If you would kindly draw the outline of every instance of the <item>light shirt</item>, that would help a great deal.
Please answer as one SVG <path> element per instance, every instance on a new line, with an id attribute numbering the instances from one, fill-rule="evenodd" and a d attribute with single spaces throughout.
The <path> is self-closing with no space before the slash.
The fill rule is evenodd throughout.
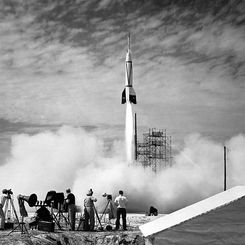
<path id="1" fill-rule="evenodd" d="M 84 206 L 86 207 L 90 207 L 90 208 L 94 206 L 94 204 L 92 204 L 98 200 L 96 198 L 92 196 L 89 196 L 85 198 L 84 201 Z"/>
<path id="2" fill-rule="evenodd" d="M 0 206 L 3 207 L 7 198 L 7 196 L 6 195 L 2 195 L 1 198 Z"/>
<path id="3" fill-rule="evenodd" d="M 119 195 L 119 196 L 115 198 L 115 203 L 117 206 L 117 208 L 126 208 L 126 205 L 128 201 L 126 197 L 122 195 Z"/>

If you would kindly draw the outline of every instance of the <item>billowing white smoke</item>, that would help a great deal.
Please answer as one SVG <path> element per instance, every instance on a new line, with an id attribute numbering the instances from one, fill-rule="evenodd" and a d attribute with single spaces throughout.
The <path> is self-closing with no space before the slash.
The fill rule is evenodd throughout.
<path id="1" fill-rule="evenodd" d="M 128 163 L 132 163 L 133 161 L 133 148 L 134 150 L 133 141 L 134 132 L 133 123 L 133 117 L 132 104 L 129 102 L 127 102 L 126 105 L 126 117 L 125 134 L 126 151 L 127 159 Z"/>
<path id="2" fill-rule="evenodd" d="M 43 200 L 50 189 L 59 192 L 64 192 L 69 186 L 76 195 L 77 204 L 81 205 L 88 189 L 92 188 L 99 201 L 97 206 L 103 208 L 106 200 L 101 195 L 105 192 L 113 194 L 113 199 L 121 188 L 129 200 L 129 210 L 136 212 L 147 211 L 151 205 L 156 206 L 160 212 L 168 212 L 194 202 L 223 190 L 223 145 L 211 141 L 198 135 L 192 135 L 186 139 L 186 146 L 175 159 L 175 163 L 172 168 L 168 168 L 156 175 L 149 170 L 145 170 L 140 167 L 129 167 L 124 160 L 124 142 L 116 142 L 110 157 L 106 157 L 102 141 L 90 134 L 86 133 L 83 129 L 64 126 L 55 132 L 48 131 L 34 135 L 21 134 L 12 138 L 12 150 L 10 158 L 0 169 L 0 188 L 12 188 L 15 196 L 19 194 L 28 195 L 35 192 L 38 196 L 39 200 Z M 227 183 L 228 187 L 245 184 L 244 154 L 245 140 L 244 136 L 240 135 L 231 139 L 227 144 L 228 152 L 228 178 Z"/>
<path id="3" fill-rule="evenodd" d="M 90 163 L 94 161 L 96 155 L 102 155 L 101 151 L 103 150 L 102 143 L 98 141 L 95 137 L 89 135 L 83 130 L 64 126 L 56 132 L 52 132 L 48 131 L 34 135 L 23 134 L 17 135 L 12 138 L 12 151 L 9 160 L 0 169 L 0 186 L 8 188 L 13 188 L 14 193 L 19 194 L 27 194 L 31 192 L 36 192 L 41 198 L 45 198 L 47 191 L 54 189 L 57 191 L 63 191 L 68 187 L 73 185 L 75 180 L 77 177 L 77 170 L 81 168 L 86 168 Z"/>

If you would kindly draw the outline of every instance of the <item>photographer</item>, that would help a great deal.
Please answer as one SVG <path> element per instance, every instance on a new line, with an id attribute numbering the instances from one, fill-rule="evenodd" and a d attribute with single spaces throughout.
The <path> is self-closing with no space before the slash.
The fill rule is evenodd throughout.
<path id="1" fill-rule="evenodd" d="M 67 206 L 69 218 L 69 221 L 71 226 L 71 230 L 74 231 L 75 229 L 75 219 L 76 213 L 75 198 L 74 194 L 72 194 L 70 189 L 68 189 L 66 190 L 67 196 L 65 200 Z"/>
<path id="2" fill-rule="evenodd" d="M 4 230 L 5 220 L 5 215 L 3 209 L 5 202 L 7 198 L 8 189 L 7 191 L 7 189 L 3 189 L 2 192 L 3 195 L 1 196 L 0 209 L 0 220 L 1 218 L 0 225 L 0 230 Z"/>
<path id="3" fill-rule="evenodd" d="M 94 229 L 95 219 L 94 214 L 95 216 L 94 209 L 94 202 L 95 202 L 98 200 L 92 196 L 93 194 L 93 193 L 92 189 L 90 189 L 87 194 L 87 196 L 84 200 L 84 206 L 85 224 L 85 229 L 88 230 L 93 231 Z"/>
<path id="4" fill-rule="evenodd" d="M 123 191 L 121 189 L 119 192 L 119 196 L 115 198 L 115 201 L 114 201 L 117 207 L 117 211 L 116 228 L 114 229 L 118 230 L 120 225 L 120 216 L 122 215 L 123 226 L 123 230 L 127 230 L 126 227 L 126 205 L 128 201 L 126 197 L 123 195 Z"/>

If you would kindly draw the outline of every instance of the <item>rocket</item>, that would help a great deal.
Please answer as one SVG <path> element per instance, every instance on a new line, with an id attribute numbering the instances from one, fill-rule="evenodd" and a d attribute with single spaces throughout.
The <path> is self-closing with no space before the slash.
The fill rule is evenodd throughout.
<path id="1" fill-rule="evenodd" d="M 138 103 L 136 101 L 136 94 L 133 88 L 133 73 L 132 58 L 132 54 L 130 48 L 130 34 L 128 37 L 128 49 L 126 54 L 125 67 L 125 87 L 122 93 L 122 104 L 124 104 L 127 102 L 129 102 L 134 104 Z"/>

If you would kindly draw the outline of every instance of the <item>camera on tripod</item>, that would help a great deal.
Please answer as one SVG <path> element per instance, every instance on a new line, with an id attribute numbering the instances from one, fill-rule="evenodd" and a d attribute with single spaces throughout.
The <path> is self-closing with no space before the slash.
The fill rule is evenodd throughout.
<path id="1" fill-rule="evenodd" d="M 112 200 L 112 194 L 110 194 L 104 193 L 102 196 L 107 198 L 107 200 Z"/>
<path id="2" fill-rule="evenodd" d="M 8 195 L 12 195 L 13 193 L 11 189 L 7 190 L 9 189 L 4 189 L 3 188 L 2 193 Z"/>
<path id="3" fill-rule="evenodd" d="M 64 194 L 63 192 L 59 193 L 58 193 L 55 191 L 49 191 L 46 196 L 46 198 L 44 202 L 47 206 L 52 207 L 59 210 L 62 209 L 63 209 L 64 202 L 65 198 L 64 199 Z"/>

